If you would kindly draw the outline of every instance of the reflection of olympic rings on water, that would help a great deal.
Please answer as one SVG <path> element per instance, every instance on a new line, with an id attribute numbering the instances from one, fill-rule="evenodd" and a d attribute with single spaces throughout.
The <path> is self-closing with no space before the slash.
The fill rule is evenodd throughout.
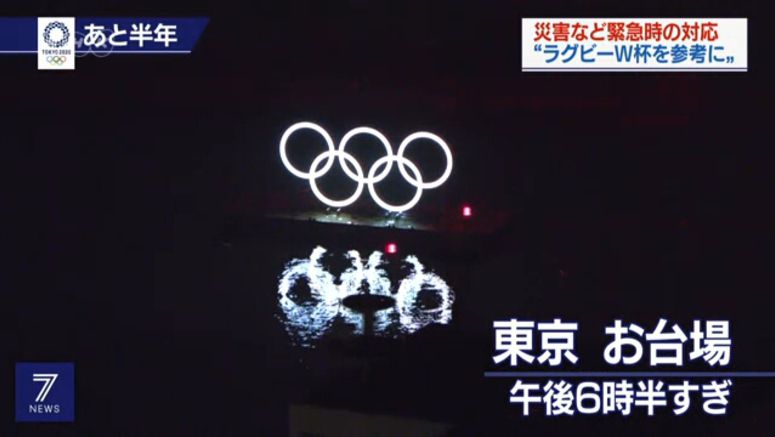
<path id="1" fill-rule="evenodd" d="M 455 299 L 455 295 L 443 279 L 434 273 L 427 272 L 416 256 L 410 255 L 403 260 L 411 266 L 409 275 L 399 283 L 396 294 L 396 298 L 401 325 L 409 332 L 413 332 L 431 323 L 448 324 L 452 318 L 452 306 Z M 424 291 L 434 293 L 438 299 L 437 305 L 420 305 L 420 300 Z"/>
<path id="2" fill-rule="evenodd" d="M 280 156 L 285 167 L 294 175 L 303 179 L 309 180 L 312 191 L 319 200 L 329 206 L 339 208 L 352 204 L 359 198 L 365 185 L 374 201 L 385 210 L 393 212 L 401 212 L 411 209 L 419 202 L 423 190 L 437 188 L 445 182 L 451 174 L 453 162 L 450 148 L 442 138 L 430 132 L 416 132 L 406 137 L 401 143 L 395 155 L 390 143 L 384 135 L 371 127 L 358 127 L 348 131 L 335 149 L 333 138 L 320 126 L 310 122 L 300 122 L 289 127 L 282 136 L 280 143 Z M 321 135 L 325 141 L 328 150 L 323 152 L 314 159 L 308 172 L 301 171 L 293 166 L 287 157 L 287 143 L 292 134 L 300 129 L 310 129 Z M 420 139 L 425 139 L 435 142 L 443 151 L 446 161 L 445 172 L 433 182 L 425 182 L 419 169 L 413 162 L 404 156 L 407 148 L 412 142 Z M 385 202 L 376 192 L 374 185 L 386 178 L 392 169 L 393 163 L 396 163 L 401 174 L 408 183 L 416 188 L 414 196 L 405 204 L 396 206 Z M 333 165 L 335 157 L 347 176 L 358 184 L 354 192 L 349 198 L 341 200 L 330 199 L 319 190 L 316 180 L 326 174 Z M 345 151 L 347 143 L 355 136 L 362 134 L 373 136 L 385 147 L 386 155 L 379 159 L 365 172 L 354 156 Z"/>
<path id="3" fill-rule="evenodd" d="M 310 346 L 332 328 L 337 321 L 352 326 L 354 334 L 364 334 L 364 325 L 362 315 L 356 313 L 341 303 L 346 297 L 360 293 L 360 287 L 366 282 L 371 294 L 391 296 L 396 300 L 394 306 L 374 314 L 373 333 L 382 336 L 401 333 L 411 334 L 431 324 L 447 324 L 451 322 L 455 295 L 446 282 L 434 273 L 427 271 L 416 256 L 409 255 L 403 261 L 409 268 L 408 274 L 391 292 L 392 284 L 383 266 L 385 262 L 381 252 L 376 251 L 363 261 L 358 251 L 352 250 L 345 255 L 352 265 L 337 278 L 329 272 L 323 264 L 323 258 L 328 251 L 318 245 L 306 259 L 294 259 L 287 263 L 278 283 L 278 302 L 283 314 L 280 318 L 290 336 L 301 346 Z M 296 295 L 300 281 L 305 281 L 310 293 L 305 300 Z M 430 305 L 422 305 L 423 292 L 436 296 L 436 302 Z"/>
<path id="4" fill-rule="evenodd" d="M 67 60 L 67 56 L 62 56 L 52 55 L 46 57 L 46 61 L 50 64 L 55 65 L 63 65 Z"/>

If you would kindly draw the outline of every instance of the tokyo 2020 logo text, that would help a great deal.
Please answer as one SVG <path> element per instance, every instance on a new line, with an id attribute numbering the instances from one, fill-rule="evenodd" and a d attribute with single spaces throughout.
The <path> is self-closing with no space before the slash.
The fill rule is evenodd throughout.
<path id="1" fill-rule="evenodd" d="M 389 141 L 382 133 L 370 127 L 357 127 L 345 134 L 336 149 L 332 138 L 324 128 L 312 122 L 299 122 L 289 127 L 282 136 L 280 143 L 280 156 L 285 167 L 295 176 L 308 180 L 315 196 L 326 205 L 338 208 L 349 206 L 359 198 L 365 185 L 374 201 L 382 208 L 391 212 L 401 212 L 409 210 L 419 202 L 423 190 L 437 188 L 448 179 L 452 171 L 453 160 L 450 148 L 442 138 L 430 132 L 416 132 L 409 135 L 400 144 L 395 154 Z M 297 131 L 302 129 L 311 129 L 322 136 L 328 148 L 314 159 L 307 173 L 293 166 L 287 156 L 287 144 L 290 137 Z M 446 161 L 445 170 L 439 178 L 426 183 L 417 165 L 404 156 L 407 147 L 417 139 L 426 139 L 436 143 L 443 151 Z M 392 169 L 393 163 L 396 163 L 401 174 L 408 183 L 416 188 L 414 196 L 404 205 L 391 205 L 380 198 L 375 189 L 375 185 L 386 178 Z M 338 160 L 345 174 L 357 184 L 355 192 L 348 198 L 341 200 L 332 199 L 324 195 L 317 186 L 316 180 L 326 174 L 334 165 L 334 157 Z M 378 139 L 385 149 L 386 155 L 376 160 L 366 173 L 354 156 L 346 152 L 346 145 L 354 136 L 364 134 L 369 135 Z"/>

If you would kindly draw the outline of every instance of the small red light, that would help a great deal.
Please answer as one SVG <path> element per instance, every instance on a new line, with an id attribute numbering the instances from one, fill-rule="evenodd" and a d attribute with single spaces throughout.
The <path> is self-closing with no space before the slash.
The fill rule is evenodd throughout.
<path id="1" fill-rule="evenodd" d="M 463 217 L 471 217 L 472 215 L 472 208 L 469 206 L 467 205 L 462 207 L 462 213 Z"/>
<path id="2" fill-rule="evenodd" d="M 391 254 L 393 254 L 397 253 L 397 245 L 394 243 L 388 243 L 387 245 L 386 243 L 385 249 L 386 253 Z"/>

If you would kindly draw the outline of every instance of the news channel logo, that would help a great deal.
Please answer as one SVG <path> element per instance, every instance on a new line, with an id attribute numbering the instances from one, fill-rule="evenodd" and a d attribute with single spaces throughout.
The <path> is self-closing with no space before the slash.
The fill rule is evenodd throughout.
<path id="1" fill-rule="evenodd" d="M 70 362 L 48 363 L 36 362 L 16 363 L 15 381 L 16 387 L 15 408 L 16 422 L 73 422 L 75 415 L 75 396 L 74 363 Z"/>

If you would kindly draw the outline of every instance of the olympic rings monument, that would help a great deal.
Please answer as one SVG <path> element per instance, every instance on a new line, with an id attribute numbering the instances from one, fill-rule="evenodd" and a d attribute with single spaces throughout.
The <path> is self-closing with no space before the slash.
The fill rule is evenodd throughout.
<path id="1" fill-rule="evenodd" d="M 387 138 L 379 131 L 370 127 L 357 127 L 346 133 L 336 148 L 331 136 L 323 127 L 311 122 L 298 122 L 286 129 L 281 138 L 279 149 L 281 160 L 288 171 L 295 176 L 309 181 L 310 187 L 316 198 L 329 207 L 338 208 L 346 207 L 356 202 L 362 194 L 365 185 L 374 202 L 387 212 L 400 213 L 410 210 L 420 201 L 423 191 L 434 189 L 445 183 L 450 176 L 453 168 L 453 160 L 450 148 L 442 138 L 435 134 L 423 131 L 412 133 L 401 142 L 396 154 Z M 303 129 L 308 129 L 318 133 L 324 140 L 327 146 L 327 150 L 318 155 L 312 162 L 308 171 L 301 170 L 293 166 L 288 158 L 287 149 L 288 141 L 294 133 Z M 446 161 L 445 169 L 442 175 L 435 180 L 426 182 L 418 166 L 404 155 L 410 144 L 419 139 L 427 139 L 437 144 L 443 151 Z M 375 185 L 385 179 L 392 169 L 394 162 L 404 179 L 415 188 L 415 193 L 409 201 L 401 205 L 393 205 L 386 202 L 376 192 Z M 337 161 L 345 174 L 358 185 L 351 196 L 344 199 L 332 199 L 322 193 L 317 184 L 317 179 L 325 175 Z M 387 153 L 380 158 L 366 171 L 353 155 L 346 151 L 347 143 L 358 135 L 368 135 L 378 139 Z"/>
<path id="2" fill-rule="evenodd" d="M 287 263 L 278 283 L 279 318 L 297 346 L 310 347 L 336 325 L 340 323 L 354 327 L 353 334 L 360 335 L 392 336 L 413 333 L 431 324 L 450 324 L 452 317 L 452 308 L 455 298 L 454 292 L 445 281 L 424 266 L 417 256 L 409 254 L 405 258 L 388 261 L 380 251 L 373 251 L 366 262 L 357 250 L 349 250 L 345 255 L 352 265 L 337 278 L 328 271 L 322 260 L 327 249 L 318 245 L 308 259 L 293 259 Z M 432 190 L 441 186 L 449 179 L 453 169 L 453 159 L 450 147 L 441 137 L 433 133 L 422 131 L 412 133 L 401 141 L 396 152 L 385 135 L 373 127 L 360 126 L 349 130 L 336 145 L 334 139 L 322 126 L 308 121 L 293 124 L 285 130 L 280 139 L 279 152 L 283 165 L 292 175 L 307 181 L 314 196 L 328 208 L 340 209 L 354 204 L 363 194 L 366 188 L 373 202 L 388 215 L 398 216 L 416 206 L 425 190 Z M 406 152 L 418 139 L 433 142 L 443 152 L 445 163 L 443 173 L 434 180 L 427 181 L 418 165 L 405 156 Z M 293 165 L 288 155 L 288 145 L 293 142 L 294 134 L 303 130 L 310 130 L 324 139 L 327 149 L 314 157 L 308 169 L 300 169 Z M 387 202 L 377 193 L 376 186 L 387 178 L 396 164 L 401 176 L 415 191 L 406 203 L 396 205 Z M 354 192 L 346 198 L 334 199 L 323 193 L 318 184 L 318 179 L 326 175 L 336 164 L 340 165 L 345 175 L 356 184 Z M 378 140 L 384 150 L 384 155 L 366 169 L 346 148 L 356 136 L 368 136 Z M 309 302 L 297 302 L 292 299 L 290 290 L 302 283 L 306 284 L 313 299 Z M 435 290 L 439 302 L 427 308 L 419 304 L 420 295 L 427 289 Z M 408 268 L 408 275 L 390 280 L 385 269 L 389 263 Z M 361 290 L 363 283 L 369 285 Z"/>

